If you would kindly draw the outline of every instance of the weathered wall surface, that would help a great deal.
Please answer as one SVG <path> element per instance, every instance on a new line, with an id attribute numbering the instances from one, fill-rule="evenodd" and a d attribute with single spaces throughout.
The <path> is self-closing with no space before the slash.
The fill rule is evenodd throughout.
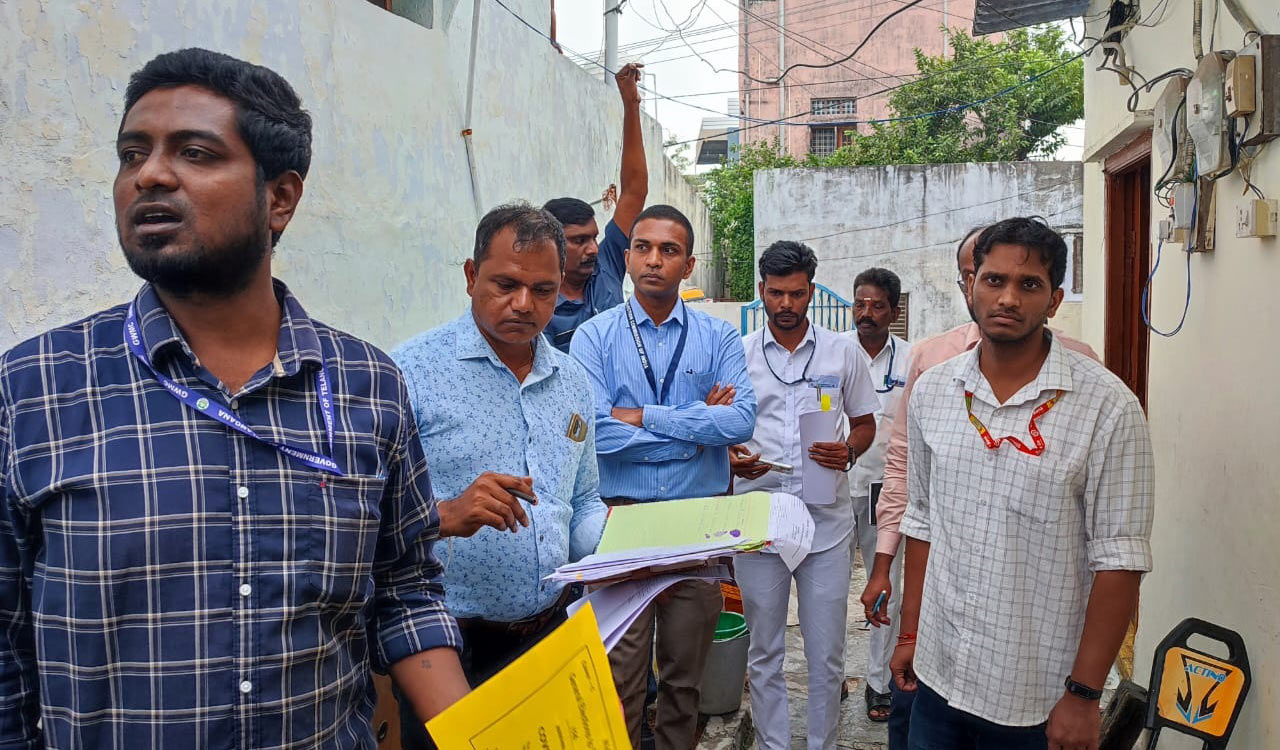
<path id="1" fill-rule="evenodd" d="M 1280 440 L 1280 402 L 1274 382 L 1280 355 L 1272 340 L 1280 325 L 1280 297 L 1275 292 L 1280 273 L 1280 239 L 1235 238 L 1235 215 L 1245 187 L 1238 174 L 1227 175 L 1216 183 L 1216 250 L 1190 258 L 1191 298 L 1185 325 L 1172 339 L 1151 335 L 1149 351 L 1148 415 L 1155 457 L 1156 516 L 1152 544 L 1155 565 L 1142 586 L 1134 679 L 1147 684 L 1154 646 L 1180 621 L 1192 615 L 1238 631 L 1246 642 L 1254 682 L 1230 742 L 1241 748 L 1280 748 L 1280 518 L 1275 511 L 1280 485 L 1280 466 L 1274 451 Z M 1176 1 L 1158 15 L 1143 8 L 1146 24 L 1130 32 L 1123 41 L 1128 63 L 1148 78 L 1178 67 L 1197 68 L 1191 38 L 1193 3 Z M 1085 251 L 1091 292 L 1085 304 L 1084 325 L 1089 342 L 1101 353 L 1108 330 L 1103 285 L 1106 190 L 1101 160 L 1086 164 L 1085 199 L 1089 210 Z M 1135 121 L 1124 105 L 1130 92 L 1114 74 L 1095 70 L 1098 51 L 1085 64 L 1086 155 L 1102 155 L 1129 140 L 1120 134 Z M 1157 326 L 1170 330 L 1185 309 L 1187 264 L 1181 245 L 1165 243 L 1162 262 L 1150 287 L 1151 317 Z M 1211 3 L 1206 3 L 1203 30 L 1204 49 L 1238 50 L 1244 33 L 1224 7 L 1212 25 Z M 1280 195 L 1280 147 L 1273 141 L 1255 160 L 1251 178 L 1268 197 Z M 1240 4 L 1265 33 L 1280 33 L 1280 4 L 1272 0 L 1241 0 Z M 1157 223 L 1168 214 L 1152 199 L 1152 242 L 1158 236 Z M 1142 97 L 1139 109 L 1151 108 L 1164 86 L 1158 83 L 1151 95 Z M 1096 37 L 1103 27 L 1091 21 L 1085 33 Z M 1199 747 L 1164 739 L 1160 747 Z M 1100 13 L 1108 4 L 1097 0 L 1087 13 Z"/>
<path id="2" fill-rule="evenodd" d="M 1081 228 L 1081 163 L 1072 162 L 997 163 L 881 166 L 875 167 L 767 170 L 755 174 L 755 233 L 756 257 L 775 240 L 800 240 L 811 246 L 820 258 L 816 281 L 851 300 L 855 275 L 872 266 L 887 267 L 901 278 L 904 292 L 910 292 L 909 335 L 915 341 L 969 320 L 963 299 L 956 285 L 955 248 L 970 228 L 1013 216 L 1041 215 L 1067 236 L 1069 248 Z M 1077 335 L 1079 317 L 1072 308 L 1078 305 L 1082 294 L 1072 291 L 1073 267 L 1067 268 L 1066 301 L 1053 324 L 1069 334 Z"/>
<path id="3" fill-rule="evenodd" d="M 462 138 L 471 14 L 471 4 L 436 2 L 434 29 L 426 28 L 360 0 L 226 0 L 103 0 L 99 2 L 0 0 L 0 160 L 9 167 L 0 185 L 0 350 L 34 333 L 130 298 L 138 284 L 117 248 L 110 192 L 115 170 L 114 142 L 128 75 L 159 52 L 190 46 L 208 47 L 272 67 L 291 81 L 314 118 L 314 157 L 300 210 L 278 246 L 275 271 L 293 287 L 313 315 L 386 347 L 459 313 L 465 300 L 461 264 L 471 251 L 476 218 Z M 618 181 L 622 109 L 614 84 L 584 73 L 494 3 L 482 4 L 473 121 L 479 187 L 484 208 L 519 197 L 538 203 L 563 194 L 596 201 L 607 184 Z M 692 189 L 664 163 L 659 124 L 645 117 L 645 137 L 650 166 L 650 202 L 670 202 L 690 213 L 702 238 L 710 239 L 709 219 Z M 509 5 L 540 29 L 548 26 L 548 5 L 537 0 L 507 0 Z"/>

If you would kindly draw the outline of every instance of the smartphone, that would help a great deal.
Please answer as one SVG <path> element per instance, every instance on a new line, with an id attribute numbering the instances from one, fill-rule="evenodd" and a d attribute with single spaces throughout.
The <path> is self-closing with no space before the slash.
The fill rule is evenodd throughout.
<path id="1" fill-rule="evenodd" d="M 774 461 L 772 461 L 761 458 L 757 462 L 769 466 L 772 471 L 776 471 L 785 474 L 791 474 L 794 468 L 792 465 Z"/>

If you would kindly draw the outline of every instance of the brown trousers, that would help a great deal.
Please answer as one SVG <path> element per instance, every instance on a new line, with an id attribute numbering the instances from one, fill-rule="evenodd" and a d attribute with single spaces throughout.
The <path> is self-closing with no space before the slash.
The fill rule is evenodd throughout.
<path id="1" fill-rule="evenodd" d="M 633 748 L 639 749 L 647 680 L 652 656 L 656 651 L 658 691 L 654 732 L 657 750 L 692 750 L 699 712 L 701 679 L 723 601 L 718 582 L 684 581 L 668 589 L 645 610 L 608 655 Z"/>

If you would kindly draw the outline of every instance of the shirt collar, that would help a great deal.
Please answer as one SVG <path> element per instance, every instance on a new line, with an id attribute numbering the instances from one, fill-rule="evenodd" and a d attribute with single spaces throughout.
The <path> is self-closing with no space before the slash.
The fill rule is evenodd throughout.
<path id="1" fill-rule="evenodd" d="M 298 301 L 283 282 L 273 279 L 273 286 L 277 299 L 281 304 L 282 312 L 277 347 L 277 357 L 283 376 L 296 374 L 304 362 L 323 366 L 323 357 L 319 338 L 313 322 Z M 143 345 L 153 363 L 157 363 L 161 355 L 177 350 L 183 352 L 193 363 L 196 359 L 179 328 L 161 301 L 153 285 L 146 283 L 139 291 L 134 300 Z"/>
<path id="2" fill-rule="evenodd" d="M 906 343 L 904 340 L 891 333 L 890 333 L 885 344 L 874 358 L 867 355 L 871 362 L 875 363 L 883 359 L 887 359 L 892 356 L 896 356 L 895 350 L 901 345 Z M 858 345 L 862 346 L 860 340 Z M 864 354 L 867 350 L 863 349 Z"/>
<path id="3" fill-rule="evenodd" d="M 1044 392 L 1057 390 L 1070 391 L 1074 388 L 1070 368 L 1058 339 L 1046 328 L 1044 334 L 1050 338 L 1050 350 L 1035 379 L 1022 387 L 1003 404 L 999 404 L 979 366 L 979 347 L 975 346 L 956 358 L 953 378 L 961 383 L 966 391 L 974 393 L 975 397 L 993 405 L 1016 406 L 1038 399 Z"/>
<path id="4" fill-rule="evenodd" d="M 763 344 L 767 347 L 775 347 L 787 354 L 798 353 L 808 345 L 812 345 L 816 346 L 816 334 L 817 326 L 810 320 L 804 337 L 793 352 L 787 351 L 775 338 L 770 327 L 767 322 L 762 328 L 763 334 Z"/>
<path id="5" fill-rule="evenodd" d="M 501 360 L 488 341 L 479 330 L 472 311 L 469 309 L 455 320 L 456 339 L 455 348 L 456 358 L 460 360 L 479 359 L 487 359 L 494 367 L 509 372 L 509 368 Z M 540 334 L 533 341 L 534 356 L 532 369 L 521 385 L 529 385 L 547 377 L 558 369 L 558 364 L 551 352 L 553 348 Z"/>
<path id="6" fill-rule="evenodd" d="M 686 313 L 684 301 L 677 296 L 676 304 L 671 313 L 661 325 L 666 325 L 674 321 L 683 327 L 686 322 Z M 637 325 L 642 325 L 647 322 L 651 326 L 657 328 L 649 315 L 639 303 L 634 295 L 627 301 L 636 317 Z"/>

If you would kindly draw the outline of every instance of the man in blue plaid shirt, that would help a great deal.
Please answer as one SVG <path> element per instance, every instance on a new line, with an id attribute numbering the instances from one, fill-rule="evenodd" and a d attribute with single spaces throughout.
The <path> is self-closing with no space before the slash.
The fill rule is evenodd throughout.
<path id="1" fill-rule="evenodd" d="M 310 119 L 289 84 L 272 71 L 221 54 L 192 49 L 158 56 L 130 79 L 117 146 L 120 164 L 113 191 L 119 237 L 130 267 L 147 282 L 132 301 L 22 343 L 0 357 L 0 748 L 374 748 L 372 670 L 390 671 L 420 717 L 429 718 L 466 692 L 456 624 L 444 609 L 440 566 L 432 550 L 439 524 L 404 380 L 390 358 L 370 345 L 311 319 L 285 286 L 271 277 L 271 249 L 298 207 L 311 155 Z"/>

